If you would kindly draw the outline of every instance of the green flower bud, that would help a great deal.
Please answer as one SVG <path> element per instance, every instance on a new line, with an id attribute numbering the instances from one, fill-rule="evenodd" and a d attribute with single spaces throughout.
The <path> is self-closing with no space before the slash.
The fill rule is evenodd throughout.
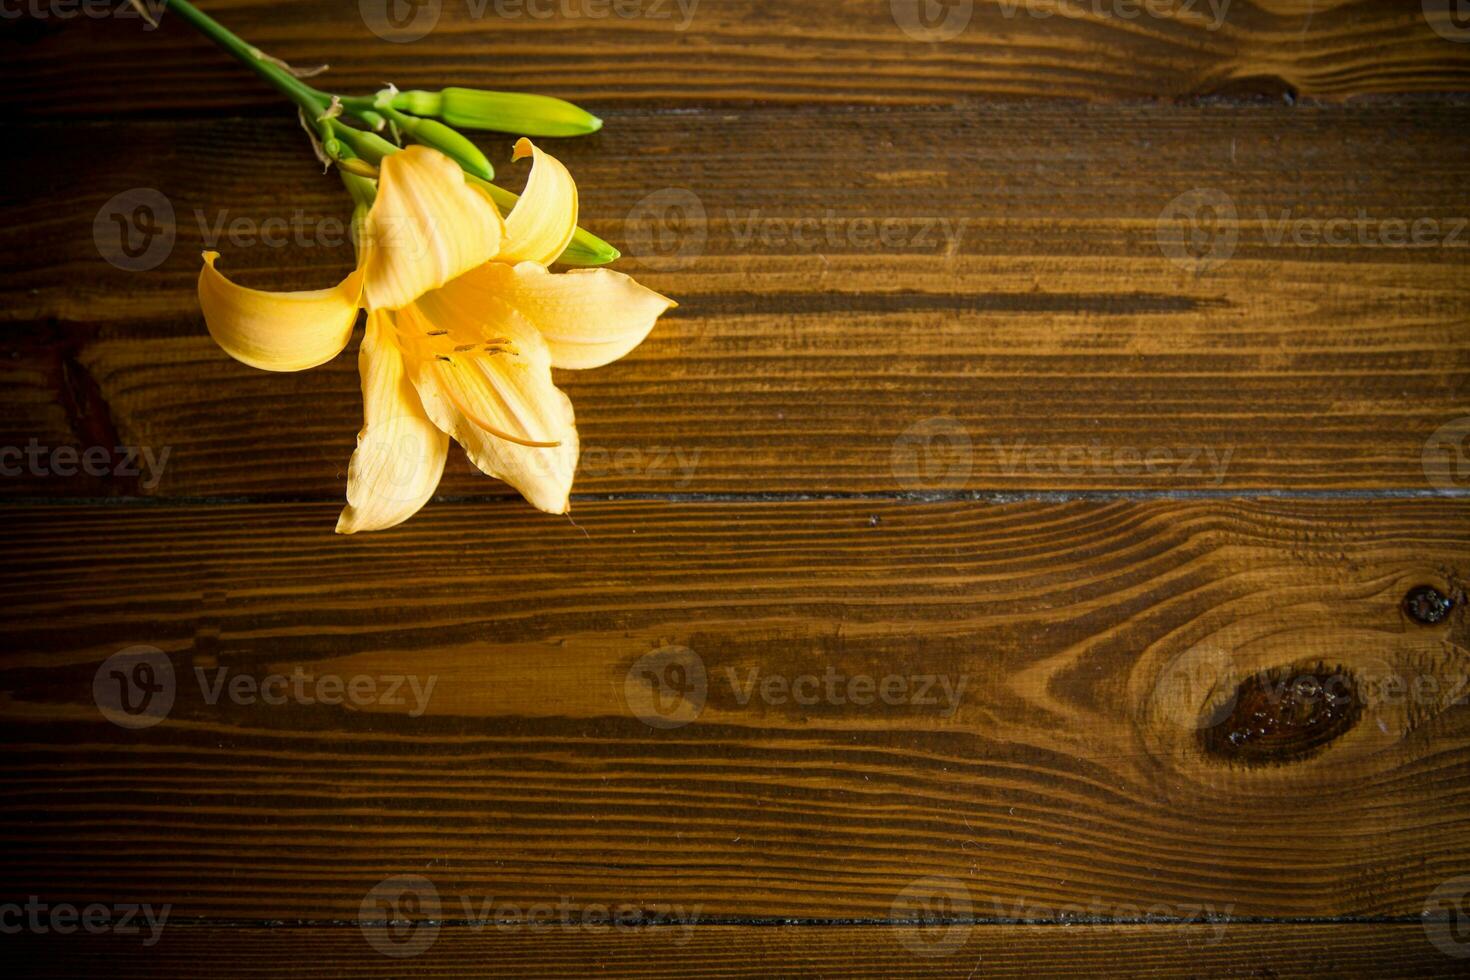
<path id="1" fill-rule="evenodd" d="M 374 133 L 358 130 L 334 120 L 333 125 L 334 134 L 351 149 L 355 155 L 375 165 L 380 164 L 384 157 L 399 151 L 400 148 Z"/>
<path id="2" fill-rule="evenodd" d="M 602 120 L 569 102 L 546 96 L 450 87 L 437 92 L 409 91 L 396 93 L 392 103 L 394 108 L 417 115 L 438 117 L 453 126 L 504 132 L 520 136 L 541 137 L 566 137 L 594 133 L 602 127 Z"/>
<path id="3" fill-rule="evenodd" d="M 494 169 L 478 147 L 461 134 L 439 121 L 395 114 L 392 118 L 403 129 L 412 136 L 415 141 L 438 150 L 457 162 L 466 172 L 487 180 L 493 179 Z"/>

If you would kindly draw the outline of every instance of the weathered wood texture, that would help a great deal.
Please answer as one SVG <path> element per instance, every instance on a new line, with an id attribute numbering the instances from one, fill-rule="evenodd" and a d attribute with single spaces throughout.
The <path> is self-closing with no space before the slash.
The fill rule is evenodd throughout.
<path id="1" fill-rule="evenodd" d="M 689 932 L 678 928 L 613 932 L 447 927 L 439 929 L 428 949 L 414 958 L 394 959 L 378 954 L 355 927 L 243 929 L 167 926 L 159 945 L 141 949 L 139 940 L 107 935 L 27 938 L 15 943 L 29 955 L 11 976 L 65 980 L 105 976 L 116 979 L 197 976 L 205 963 L 212 978 L 259 978 L 262 967 L 303 978 L 432 976 L 438 978 L 515 978 L 618 977 L 630 980 L 695 980 L 699 978 L 954 978 L 1117 977 L 1150 978 L 1315 978 L 1329 975 L 1398 980 L 1408 977 L 1462 976 L 1464 964 L 1433 947 L 1419 924 L 1276 925 L 1235 923 L 1218 933 L 1212 927 L 1150 926 L 979 926 L 963 930 L 964 944 L 947 956 L 916 956 L 908 944 L 914 934 L 898 927 L 757 927 L 705 926 Z"/>
<path id="2" fill-rule="evenodd" d="M 1418 916 L 1435 887 L 1470 867 L 1470 715 L 1463 702 L 1470 652 L 1463 605 L 1436 626 L 1410 621 L 1400 599 L 1421 584 L 1462 600 L 1470 545 L 1470 511 L 1462 502 L 1175 502 L 1059 504 L 605 504 L 580 508 L 579 528 L 508 503 L 434 505 L 396 533 L 351 540 L 330 535 L 334 505 L 27 507 L 7 511 L 7 652 L 0 670 L 4 785 L 0 825 L 7 894 L 172 904 L 178 918 L 354 920 L 368 890 L 387 875 L 424 874 L 456 911 L 462 895 L 515 903 L 618 903 L 718 917 L 890 918 L 915 880 L 936 875 L 959 882 L 975 916 L 1054 919 L 1076 904 L 1089 915 Z M 1247 676 L 1279 684 L 1322 669 L 1350 678 L 1352 724 L 1308 755 L 1261 762 L 1203 749 L 1200 732 Z M 161 724 L 132 731 L 103 720 L 92 687 L 104 659 L 135 643 L 161 649 L 176 679 L 174 705 Z M 217 692 L 300 669 L 312 677 L 375 678 L 353 709 L 306 700 L 333 695 L 315 682 L 275 704 Z M 407 681 L 386 704 L 390 676 L 417 678 L 421 699 Z"/>
<path id="3" fill-rule="evenodd" d="M 1444 425 L 1470 415 L 1470 108 L 1423 103 L 1332 108 L 1001 107 L 820 115 L 794 110 L 691 115 L 619 114 L 599 136 L 557 145 L 582 183 L 585 222 L 628 250 L 621 267 L 683 302 L 630 358 L 605 370 L 559 375 L 576 403 L 586 451 L 577 489 L 585 493 L 1394 488 L 1465 485 L 1462 476 L 1424 473 L 1425 442 Z M 18 131 L 35 154 L 15 161 L 0 204 L 4 333 L 4 445 L 169 447 L 161 483 L 126 474 L 67 479 L 22 468 L 0 491 L 28 495 L 284 496 L 340 499 L 361 409 L 354 356 L 298 376 L 267 375 L 228 360 L 205 335 L 193 289 L 201 247 L 216 242 L 223 267 L 252 285 L 295 289 L 335 282 L 351 264 L 341 188 L 316 172 L 293 119 L 31 127 Z M 156 270 L 127 272 L 101 260 L 93 225 L 119 191 L 166 185 L 178 226 L 173 250 Z M 1225 197 L 1235 209 L 1180 263 L 1170 202 L 1196 190 Z M 455 454 L 445 493 L 499 493 Z M 1420 246 L 1392 245 L 1393 230 L 1419 227 Z M 91 170 L 101 147 L 110 151 L 105 178 Z M 508 141 L 486 141 L 504 163 Z"/>
<path id="4" fill-rule="evenodd" d="M 404 27 L 393 30 L 383 13 L 388 0 L 333 0 L 292 5 L 289 19 L 272 0 L 205 1 L 200 5 L 264 50 L 301 66 L 332 63 L 324 84 L 348 92 L 376 90 L 388 79 L 405 88 L 455 83 L 490 88 L 539 91 L 586 102 L 596 110 L 626 102 L 678 106 L 749 102 L 947 104 L 971 98 L 1060 97 L 1093 100 L 1284 92 L 1335 99 L 1362 94 L 1461 91 L 1470 83 L 1470 48 L 1436 33 L 1417 1 L 1355 0 L 962 0 L 929 7 L 946 19 L 919 20 L 920 0 L 618 0 L 618 9 L 636 16 L 596 16 L 611 5 L 601 0 L 443 0 L 397 5 Z M 42 16 L 0 21 L 17 80 L 9 94 L 21 114 L 187 111 L 274 104 L 268 91 L 230 70 L 225 56 L 165 12 L 156 32 L 137 19 Z M 1453 32 L 1457 25 L 1444 13 L 1433 20 Z M 386 43 L 368 24 L 387 34 L 409 43 Z"/>
<path id="5" fill-rule="evenodd" d="M 581 0 L 397 5 L 439 19 L 411 44 L 381 39 L 378 1 L 204 0 L 204 7 L 266 49 L 347 89 L 463 83 L 579 99 L 609 121 L 595 137 L 551 142 L 581 182 L 583 221 L 628 253 L 620 267 L 684 303 L 625 363 L 560 379 L 576 401 L 585 450 L 573 522 L 536 514 L 488 481 L 454 457 L 439 499 L 401 530 L 356 540 L 331 535 L 360 410 L 353 356 L 298 376 L 265 375 L 229 361 L 205 336 L 192 284 L 206 243 L 248 285 L 324 286 L 351 266 L 341 188 L 316 172 L 295 121 L 268 90 L 165 12 L 161 30 L 48 2 L 0 18 L 0 56 L 11 118 L 0 207 L 0 471 L 5 646 L 0 658 L 0 928 L 13 901 L 169 905 L 161 943 L 130 936 L 3 935 L 8 970 L 19 976 L 226 976 L 1426 976 L 1462 974 L 1470 760 L 1470 500 L 1367 498 L 1377 491 L 1466 490 L 1470 404 L 1470 47 L 1414 0 L 1260 0 L 1155 4 L 981 0 L 929 6 L 970 18 L 945 37 L 913 25 L 913 0 L 618 0 L 628 18 Z M 435 939 L 411 959 L 385 957 L 355 919 L 414 919 L 382 932 Z M 631 929 L 539 928 L 545 909 L 628 917 Z M 1362 491 L 1345 499 L 1215 500 L 1191 491 Z M 1037 498 L 1072 491 L 1187 492 L 1178 500 Z M 1031 494 L 1018 502 L 909 499 L 968 491 Z M 507 138 L 480 139 L 512 187 Z M 684 492 L 749 499 L 632 501 Z"/>

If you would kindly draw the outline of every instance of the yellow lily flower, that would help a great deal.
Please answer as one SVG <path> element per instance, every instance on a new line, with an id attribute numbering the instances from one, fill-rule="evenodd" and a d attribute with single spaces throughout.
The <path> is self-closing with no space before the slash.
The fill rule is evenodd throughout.
<path id="1" fill-rule="evenodd" d="M 347 504 L 337 524 L 339 534 L 395 527 L 423 507 L 439 485 L 451 436 L 481 470 L 514 486 L 536 507 L 550 513 L 567 513 L 579 447 L 571 401 L 552 383 L 551 368 L 586 369 L 611 363 L 638 346 L 673 302 L 622 274 L 603 269 L 548 272 L 576 232 L 578 213 L 576 185 L 561 163 L 523 139 L 516 144 L 515 159 L 534 157 L 525 193 L 504 220 L 487 194 L 466 180 L 458 165 L 435 150 L 415 145 L 383 158 L 376 200 L 363 221 L 358 267 L 335 287 L 318 291 L 274 293 L 238 286 L 214 268 L 218 253 L 205 251 L 199 283 L 200 302 L 210 333 L 226 352 L 250 366 L 275 371 L 299 371 L 325 363 L 346 348 L 360 307 L 369 312 L 359 356 L 365 419 L 348 471 Z"/>

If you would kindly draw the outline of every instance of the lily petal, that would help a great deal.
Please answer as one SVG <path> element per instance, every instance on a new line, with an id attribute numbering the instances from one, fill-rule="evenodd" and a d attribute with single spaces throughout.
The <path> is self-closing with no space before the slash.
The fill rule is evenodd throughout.
<path id="1" fill-rule="evenodd" d="M 524 192 L 505 220 L 506 239 L 497 258 L 506 262 L 531 261 L 549 265 L 556 261 L 576 234 L 579 208 L 576 185 L 566 167 L 549 154 L 534 146 L 529 139 L 522 138 L 515 145 L 513 160 L 533 156 L 532 169 Z"/>
<path id="2" fill-rule="evenodd" d="M 406 372 L 404 360 L 395 340 L 391 314 L 380 312 L 369 315 L 366 333 L 358 356 L 364 404 L 364 422 L 348 471 L 347 502 L 335 530 L 343 534 L 386 529 L 400 524 L 421 509 L 439 486 L 447 456 L 448 436 L 430 420 Z"/>
<path id="3" fill-rule="evenodd" d="M 378 195 L 363 224 L 362 245 L 366 305 L 371 309 L 399 310 L 427 292 L 494 257 L 502 246 L 504 223 L 490 198 L 467 185 L 461 168 L 442 153 L 423 146 L 412 146 L 382 159 Z"/>
<path id="4" fill-rule="evenodd" d="M 214 267 L 220 253 L 206 250 L 198 284 L 199 301 L 209 333 L 228 354 L 251 367 L 284 373 L 305 370 L 328 362 L 347 346 L 357 318 L 361 277 L 356 271 L 335 287 L 316 291 L 275 292 L 252 289 L 233 283 Z"/>
<path id="5" fill-rule="evenodd" d="M 660 315 L 677 304 L 626 275 L 608 269 L 586 269 L 554 274 L 541 265 L 527 261 L 514 266 L 491 262 L 452 282 L 445 290 L 477 289 L 512 306 L 535 325 L 547 342 L 554 368 L 587 369 L 603 366 L 625 356 L 646 338 Z"/>
<path id="6" fill-rule="evenodd" d="M 463 309 L 445 305 L 439 292 L 398 314 L 399 335 L 403 345 L 418 344 L 408 357 L 410 372 L 430 419 L 463 446 L 472 462 L 484 472 L 513 485 L 537 508 L 550 513 L 566 513 L 579 450 L 571 401 L 551 383 L 550 353 L 535 327 L 506 307 L 494 321 L 475 320 Z M 464 340 L 468 336 L 479 337 L 477 350 L 443 352 L 441 344 Z M 484 340 L 493 332 L 495 344 Z"/>

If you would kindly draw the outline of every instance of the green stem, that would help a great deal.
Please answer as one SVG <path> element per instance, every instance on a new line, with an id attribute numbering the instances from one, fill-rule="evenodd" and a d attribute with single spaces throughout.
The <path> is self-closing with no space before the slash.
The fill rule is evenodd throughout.
<path id="1" fill-rule="evenodd" d="M 375 109 L 375 96 L 339 96 L 339 100 L 346 110 L 376 131 L 381 131 L 387 123 L 384 116 Z"/>
<path id="2" fill-rule="evenodd" d="M 262 52 L 239 37 L 186 0 L 168 0 L 167 8 L 235 57 L 309 113 L 313 120 L 328 108 L 329 97 L 301 81 L 265 58 Z"/>

